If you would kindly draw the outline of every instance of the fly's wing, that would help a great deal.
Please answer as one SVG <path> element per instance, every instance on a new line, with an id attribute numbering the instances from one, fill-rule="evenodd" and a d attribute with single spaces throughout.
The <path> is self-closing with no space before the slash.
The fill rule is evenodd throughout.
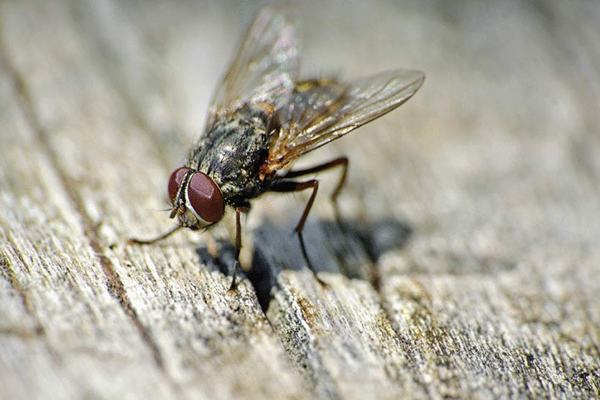
<path id="1" fill-rule="evenodd" d="M 297 75 L 299 51 L 298 32 L 298 21 L 291 14 L 270 8 L 263 8 L 256 16 L 236 57 L 218 88 L 208 113 L 206 130 L 210 128 L 218 119 L 234 111 L 246 103 L 254 104 L 259 103 L 266 103 L 277 108 L 287 99 L 294 89 Z"/>
<path id="2" fill-rule="evenodd" d="M 275 171 L 284 168 L 300 156 L 318 148 L 391 111 L 411 98 L 424 82 L 424 73 L 416 71 L 397 70 L 379 74 L 359 80 L 352 84 L 346 85 L 334 80 L 320 80 L 300 82 L 286 104 L 276 113 L 282 127 L 271 139 L 268 170 Z"/>

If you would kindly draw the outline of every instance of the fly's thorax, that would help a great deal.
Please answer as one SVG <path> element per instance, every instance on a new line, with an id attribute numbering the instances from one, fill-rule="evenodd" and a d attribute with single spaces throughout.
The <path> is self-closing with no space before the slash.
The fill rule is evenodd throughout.
<path id="1" fill-rule="evenodd" d="M 264 183 L 259 177 L 259 169 L 265 162 L 268 156 L 268 128 L 269 116 L 261 107 L 245 106 L 232 114 L 217 121 L 213 126 L 200 140 L 197 148 L 192 151 L 188 162 L 188 166 L 202 172 L 212 179 L 219 188 L 226 202 L 232 204 L 233 199 L 256 197 L 266 189 Z"/>

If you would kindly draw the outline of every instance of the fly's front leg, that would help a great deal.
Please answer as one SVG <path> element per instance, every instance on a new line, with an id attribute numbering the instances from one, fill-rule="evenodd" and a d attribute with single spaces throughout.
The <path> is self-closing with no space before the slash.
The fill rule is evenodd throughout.
<path id="1" fill-rule="evenodd" d="M 232 281 L 231 285 L 229 290 L 234 292 L 237 286 L 236 278 L 238 271 L 239 273 L 240 265 L 239 258 L 242 246 L 241 229 L 241 213 L 247 211 L 247 209 L 242 207 L 236 207 L 235 212 L 236 210 L 236 226 L 235 249 L 235 260 Z"/>
<path id="2" fill-rule="evenodd" d="M 269 190 L 276 192 L 293 192 L 302 191 L 308 189 L 312 189 L 312 193 L 306 206 L 299 222 L 295 229 L 295 231 L 298 235 L 303 256 L 309 268 L 313 273 L 315 277 L 323 286 L 327 284 L 319 278 L 307 254 L 305 242 L 303 236 L 303 230 L 305 223 L 313 204 L 317 194 L 319 185 L 319 181 L 313 179 L 308 181 L 302 182 L 287 180 L 276 181 Z"/>
<path id="3" fill-rule="evenodd" d="M 172 229 L 163 234 L 162 234 L 157 237 L 150 239 L 145 239 L 129 238 L 128 241 L 129 244 L 146 245 L 152 244 L 156 242 L 160 241 L 170 236 L 177 231 L 183 227 L 179 225 Z"/>
<path id="4" fill-rule="evenodd" d="M 343 156 L 320 165 L 310 168 L 300 170 L 290 171 L 284 178 L 292 178 L 325 171 L 337 167 L 342 167 L 342 173 L 338 182 L 331 196 L 331 200 L 334 208 L 335 217 L 337 222 L 341 224 L 341 216 L 337 202 L 337 198 L 345 184 L 346 180 L 349 163 L 348 157 Z"/>

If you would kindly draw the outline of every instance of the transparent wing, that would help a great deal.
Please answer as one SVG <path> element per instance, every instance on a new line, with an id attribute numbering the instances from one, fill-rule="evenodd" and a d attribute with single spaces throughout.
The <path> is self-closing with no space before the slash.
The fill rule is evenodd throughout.
<path id="1" fill-rule="evenodd" d="M 276 109 L 287 99 L 294 89 L 297 76 L 299 51 L 298 33 L 299 27 L 297 19 L 291 14 L 271 8 L 263 8 L 259 12 L 250 28 L 244 41 L 228 71 L 218 88 L 207 116 L 207 129 L 211 127 L 217 119 L 234 111 L 245 103 L 259 103 L 263 102 L 273 105 Z"/>
<path id="2" fill-rule="evenodd" d="M 417 92 L 424 80 L 424 73 L 416 71 L 397 70 L 379 74 L 359 80 L 348 86 L 334 80 L 318 80 L 299 83 L 287 102 L 278 110 L 277 115 L 281 128 L 273 134 L 270 150 L 268 169 L 274 171 L 281 169 L 302 155 L 318 148 L 385 114 L 406 102 Z"/>

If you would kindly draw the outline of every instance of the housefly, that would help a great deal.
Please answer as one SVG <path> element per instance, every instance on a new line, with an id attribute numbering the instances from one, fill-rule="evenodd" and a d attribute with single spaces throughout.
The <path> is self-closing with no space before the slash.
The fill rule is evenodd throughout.
<path id="1" fill-rule="evenodd" d="M 258 13 L 236 57 L 219 86 L 208 113 L 206 129 L 190 152 L 184 165 L 172 172 L 168 182 L 168 194 L 172 205 L 171 218 L 177 218 L 179 224 L 172 230 L 153 240 L 131 240 L 139 244 L 153 243 L 184 227 L 194 230 L 203 229 L 220 222 L 228 205 L 235 210 L 236 232 L 235 239 L 236 259 L 231 287 L 235 288 L 241 246 L 241 228 L 240 215 L 249 211 L 252 200 L 267 192 L 294 192 L 310 190 L 311 194 L 295 230 L 298 235 L 303 256 L 313 273 L 303 237 L 303 228 L 318 191 L 319 181 L 315 179 L 301 180 L 297 178 L 337 167 L 342 169 L 341 177 L 332 195 L 334 203 L 345 181 L 349 159 L 341 157 L 307 169 L 295 170 L 290 168 L 295 161 L 305 154 L 341 137 L 403 104 L 415 94 L 424 81 L 424 74 L 418 71 L 396 70 L 382 73 L 348 83 L 332 78 L 300 80 L 298 76 L 299 57 L 298 22 L 291 13 L 265 8 Z"/>

